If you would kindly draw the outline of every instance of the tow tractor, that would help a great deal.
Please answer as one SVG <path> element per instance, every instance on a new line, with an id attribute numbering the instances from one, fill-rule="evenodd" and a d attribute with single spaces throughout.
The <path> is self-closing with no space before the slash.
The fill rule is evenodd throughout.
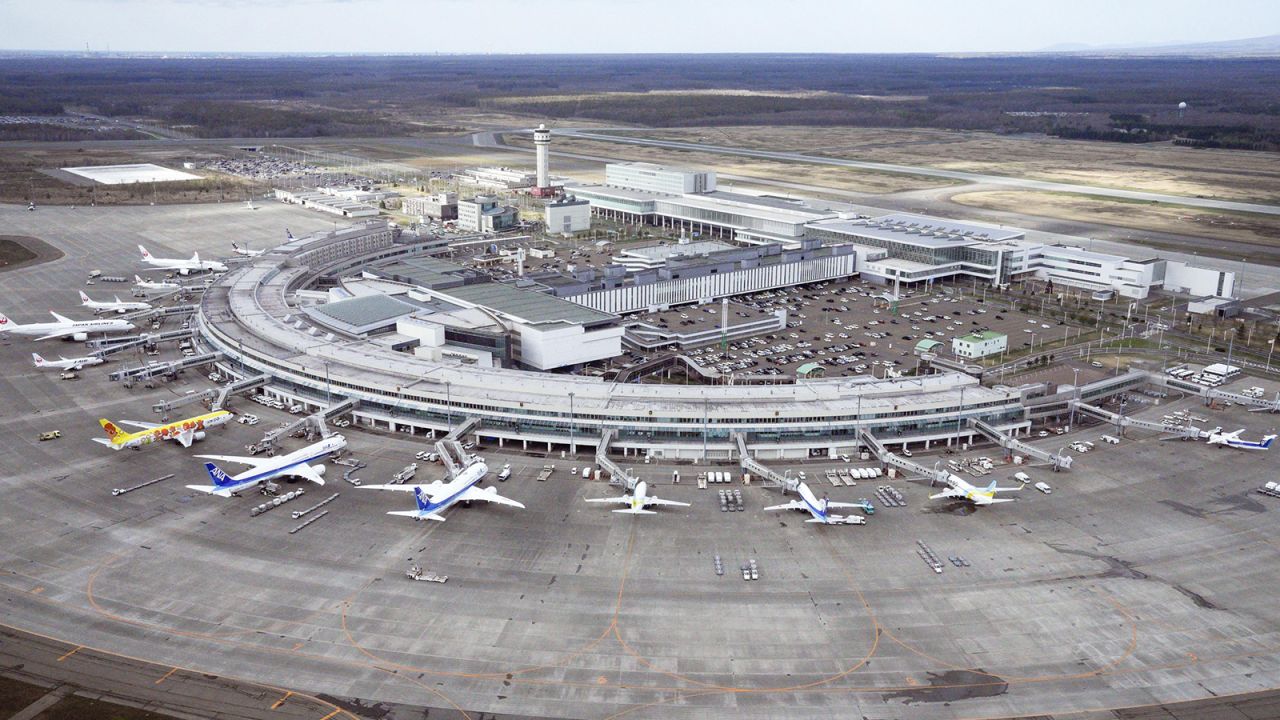
<path id="1" fill-rule="evenodd" d="M 405 575 L 409 580 L 443 583 L 447 582 L 449 576 L 426 572 L 419 565 L 414 565 L 406 571 Z"/>

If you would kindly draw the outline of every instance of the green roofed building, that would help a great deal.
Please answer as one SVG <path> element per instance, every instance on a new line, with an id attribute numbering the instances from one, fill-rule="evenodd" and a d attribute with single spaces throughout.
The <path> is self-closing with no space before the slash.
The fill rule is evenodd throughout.
<path id="1" fill-rule="evenodd" d="M 925 353 L 937 353 L 939 347 L 943 345 L 940 341 L 931 339 L 923 339 L 915 344 L 915 352 L 917 355 Z"/>
<path id="2" fill-rule="evenodd" d="M 972 359 L 981 358 L 1000 353 L 1007 349 L 1007 335 L 992 331 L 980 331 L 952 339 L 952 350 L 957 357 Z"/>
<path id="3" fill-rule="evenodd" d="M 825 366 L 815 362 L 810 362 L 804 364 L 797 368 L 796 372 L 797 378 L 820 378 L 825 376 Z"/>

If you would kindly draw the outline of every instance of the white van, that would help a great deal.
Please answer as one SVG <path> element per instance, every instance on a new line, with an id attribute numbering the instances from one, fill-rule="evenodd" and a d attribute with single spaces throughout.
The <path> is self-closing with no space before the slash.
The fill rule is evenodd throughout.
<path id="1" fill-rule="evenodd" d="M 1017 481 L 1024 484 L 1028 484 L 1032 482 L 1032 480 L 1026 473 L 1022 472 L 1018 472 L 1014 474 L 1013 478 Z"/>
<path id="2" fill-rule="evenodd" d="M 582 479 L 590 479 L 591 470 L 590 466 L 585 466 L 582 470 Z"/>

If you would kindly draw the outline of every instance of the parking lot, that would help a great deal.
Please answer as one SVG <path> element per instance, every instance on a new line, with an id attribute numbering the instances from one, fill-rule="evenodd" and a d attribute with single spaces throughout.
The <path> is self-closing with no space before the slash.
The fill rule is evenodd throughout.
<path id="1" fill-rule="evenodd" d="M 933 291 L 905 294 L 895 308 L 883 299 L 884 287 L 860 280 L 852 279 L 785 288 L 734 297 L 734 303 L 741 306 L 730 320 L 756 312 L 763 316 L 781 308 L 787 310 L 787 328 L 731 342 L 723 349 L 717 344 L 685 351 L 701 367 L 725 373 L 791 376 L 803 365 L 816 362 L 825 376 L 893 375 L 915 365 L 915 347 L 920 340 L 933 340 L 943 344 L 932 351 L 944 357 L 953 357 L 950 340 L 978 330 L 990 330 L 1006 334 L 1011 350 L 1029 349 L 1076 334 L 1077 329 L 1059 320 L 1043 320 L 1012 309 L 1004 301 L 975 299 L 936 285 Z M 701 321 L 714 325 L 720 322 L 721 309 L 717 303 L 639 316 L 648 319 L 692 324 Z M 649 359 L 633 352 L 626 360 L 634 363 Z"/>

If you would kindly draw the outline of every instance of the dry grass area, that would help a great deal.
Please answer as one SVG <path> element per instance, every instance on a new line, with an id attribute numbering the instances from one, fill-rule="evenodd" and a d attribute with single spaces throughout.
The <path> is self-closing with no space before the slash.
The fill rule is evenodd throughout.
<path id="1" fill-rule="evenodd" d="M 950 199 L 960 204 L 976 207 L 1144 230 L 1227 240 L 1270 246 L 1280 246 L 1280 217 L 1205 211 L 1187 208 L 1138 202 L 1105 199 L 1082 195 L 1033 191 L 981 191 L 957 194 Z"/>
<path id="2" fill-rule="evenodd" d="M 722 174 L 736 175 L 773 181 L 785 181 L 818 187 L 872 194 L 884 194 L 904 191 L 949 186 L 957 183 L 946 179 L 878 172 L 839 167 L 802 164 L 665 148 L 633 146 L 602 141 L 563 137 L 554 140 L 554 150 L 591 156 L 710 168 Z M 531 140 L 520 135 L 506 135 L 505 140 L 512 146 L 532 147 Z"/>
<path id="3" fill-rule="evenodd" d="M 915 129 L 835 128 L 829 127 L 742 127 L 633 130 L 629 135 L 781 151 L 803 152 L 831 157 L 912 165 L 1162 193 L 1257 202 L 1275 202 L 1280 195 L 1280 156 L 1273 153 L 1182 148 L 1167 143 L 1140 145 L 1064 140 L 1043 136 L 1003 136 L 986 133 Z"/>
<path id="4" fill-rule="evenodd" d="M 66 143 L 23 143 L 7 145 L 0 154 L 0 202 L 23 203 L 33 199 L 38 204 L 74 205 L 105 204 L 189 203 L 245 200 L 254 192 L 261 193 L 267 187 L 262 183 L 250 184 L 247 180 L 227 175 L 196 171 L 206 179 L 181 182 L 157 183 L 153 191 L 151 183 L 112 186 L 70 182 L 41 172 L 64 167 L 137 163 L 151 163 L 181 170 L 183 162 L 197 162 L 226 156 L 212 148 L 197 146 L 97 146 L 79 147 Z"/>

